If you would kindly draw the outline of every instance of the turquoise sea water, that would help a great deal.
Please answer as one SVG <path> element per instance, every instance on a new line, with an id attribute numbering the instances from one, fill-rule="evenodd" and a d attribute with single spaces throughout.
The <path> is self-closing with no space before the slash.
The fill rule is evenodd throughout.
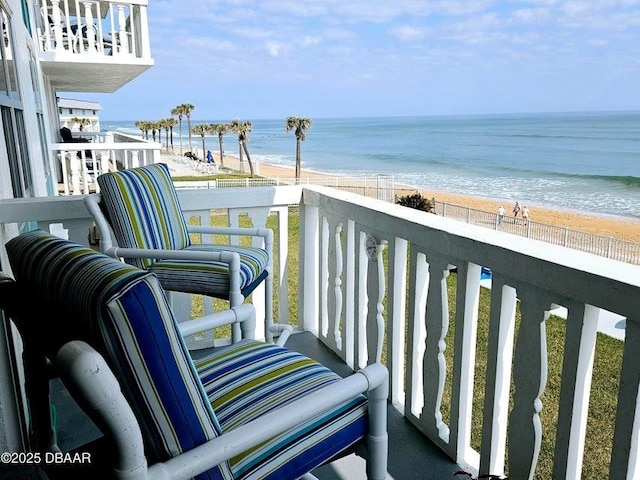
<path id="1" fill-rule="evenodd" d="M 303 168 L 346 175 L 373 174 L 392 174 L 397 182 L 425 188 L 502 199 L 508 204 L 518 201 L 533 206 L 543 206 L 640 219 L 640 112 L 617 112 L 613 113 L 592 113 L 402 117 L 335 119 L 314 119 L 302 148 Z M 252 120 L 253 126 L 248 145 L 253 159 L 293 167 L 295 160 L 295 135 L 284 131 L 284 119 Z M 141 134 L 131 122 L 116 122 L 102 121 L 102 129 Z M 236 137 L 230 133 L 225 139 L 224 147 L 227 154 L 238 154 Z M 207 148 L 218 151 L 217 137 L 206 137 Z M 183 125 L 183 145 L 187 146 L 186 121 Z M 193 124 L 218 122 L 220 120 L 194 121 Z M 174 144 L 178 146 L 178 130 L 176 126 Z M 201 145 L 199 136 L 193 138 L 194 145 Z"/>

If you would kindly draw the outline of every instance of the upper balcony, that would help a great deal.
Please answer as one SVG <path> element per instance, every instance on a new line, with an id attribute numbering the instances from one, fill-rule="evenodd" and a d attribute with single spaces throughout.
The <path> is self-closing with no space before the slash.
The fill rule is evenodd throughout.
<path id="1" fill-rule="evenodd" d="M 246 189 L 178 190 L 179 199 L 190 221 L 204 225 L 216 224 L 268 226 L 275 230 L 275 319 L 316 337 L 353 370 L 380 358 L 390 371 L 390 404 L 407 424 L 461 466 L 485 474 L 507 474 L 513 479 L 540 478 L 640 478 L 639 448 L 640 324 L 640 267 L 467 224 L 361 196 L 320 187 L 284 186 Z M 26 225 L 53 231 L 86 245 L 91 222 L 80 195 L 63 197 L 0 200 L 0 264 L 8 265 L 1 245 Z M 597 333 L 605 310 L 627 317 L 624 343 Z M 176 297 L 173 303 L 179 318 L 188 318 L 193 304 L 190 298 Z M 611 362 L 598 346 L 616 341 L 614 367 L 602 371 L 601 364 Z M 416 437 L 390 438 L 391 457 L 397 447 L 409 452 Z M 405 472 L 422 466 L 407 459 L 404 474 L 390 470 L 391 478 L 417 478 Z M 260 313 L 262 291 L 255 291 L 254 304 Z M 482 266 L 491 269 L 491 280 L 482 280 Z M 603 468 L 599 473 L 589 470 L 594 464 Z"/>
<path id="2" fill-rule="evenodd" d="M 112 93 L 151 67 L 154 62 L 151 56 L 146 0 L 107 1 L 53 0 L 40 0 L 36 5 L 37 40 L 39 47 L 39 60 L 44 73 L 57 91 Z"/>

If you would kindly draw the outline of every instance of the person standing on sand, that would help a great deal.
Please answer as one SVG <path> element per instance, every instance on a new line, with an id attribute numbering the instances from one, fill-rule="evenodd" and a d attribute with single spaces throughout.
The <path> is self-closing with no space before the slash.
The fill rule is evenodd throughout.
<path id="1" fill-rule="evenodd" d="M 517 200 L 513 208 L 514 217 L 517 217 L 519 212 L 521 209 L 521 207 L 518 201 Z"/>
<path id="2" fill-rule="evenodd" d="M 527 207 L 525 205 L 522 210 L 522 217 L 524 221 L 524 224 L 527 225 L 530 217 L 530 213 Z"/>
<path id="3" fill-rule="evenodd" d="M 505 214 L 505 211 L 502 205 L 501 204 L 497 212 L 497 225 L 501 225 Z"/>

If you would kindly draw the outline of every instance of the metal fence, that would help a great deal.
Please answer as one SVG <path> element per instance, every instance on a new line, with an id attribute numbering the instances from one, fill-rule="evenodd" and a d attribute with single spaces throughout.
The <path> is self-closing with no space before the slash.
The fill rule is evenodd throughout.
<path id="1" fill-rule="evenodd" d="M 507 216 L 500 221 L 496 213 L 488 212 L 451 204 L 436 202 L 434 210 L 437 214 L 464 222 L 550 243 L 628 263 L 640 265 L 640 244 L 612 237 L 599 235 L 536 222 Z"/>
<path id="2" fill-rule="evenodd" d="M 394 191 L 395 186 L 393 176 L 378 175 L 373 177 L 351 178 L 347 177 L 306 177 L 298 179 L 292 178 L 247 178 L 233 179 L 233 178 L 202 181 L 175 182 L 176 188 L 227 188 L 295 185 L 311 185 L 326 186 L 390 202 L 395 202 Z"/>

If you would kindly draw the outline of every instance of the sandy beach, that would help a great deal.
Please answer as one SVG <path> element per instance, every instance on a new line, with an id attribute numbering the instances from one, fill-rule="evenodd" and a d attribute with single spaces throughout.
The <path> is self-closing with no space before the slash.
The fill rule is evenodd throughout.
<path id="1" fill-rule="evenodd" d="M 595 234 L 613 237 L 640 243 L 640 222 L 636 221 L 554 209 L 550 208 L 533 207 L 529 205 L 530 217 L 532 221 L 569 228 Z M 465 195 L 431 190 L 420 190 L 413 187 L 396 184 L 396 195 L 404 195 L 418 191 L 428 198 L 435 198 L 437 202 L 442 202 L 490 212 L 496 212 L 501 204 L 500 201 Z M 293 168 L 260 163 L 259 168 L 260 176 L 272 178 L 293 178 L 295 173 Z M 334 178 L 334 175 L 302 169 L 301 178 Z M 513 204 L 502 204 L 507 216 L 512 214 Z M 225 156 L 225 162 L 237 162 L 237 158 Z M 215 161 L 219 164 L 219 155 L 214 154 Z M 165 157 L 168 164 L 172 162 Z"/>
<path id="2" fill-rule="evenodd" d="M 640 243 L 640 222 L 559 210 L 529 206 L 531 220 L 542 223 L 559 226 Z M 418 191 L 428 198 L 435 198 L 437 202 L 442 202 L 495 213 L 501 204 L 499 201 L 464 195 L 432 190 L 419 190 L 415 188 L 396 184 L 396 195 L 404 195 Z M 261 163 L 260 168 L 260 175 L 264 177 L 279 178 L 290 178 L 294 176 L 294 169 Z M 333 175 L 307 171 L 303 169 L 301 177 L 331 177 Z M 511 214 L 513 204 L 503 204 L 507 215 Z"/>

